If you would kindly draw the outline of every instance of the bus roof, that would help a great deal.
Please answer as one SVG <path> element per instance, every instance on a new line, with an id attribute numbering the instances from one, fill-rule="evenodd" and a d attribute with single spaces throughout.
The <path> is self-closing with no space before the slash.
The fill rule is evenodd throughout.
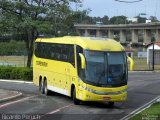
<path id="1" fill-rule="evenodd" d="M 65 37 L 49 38 L 38 38 L 37 37 L 36 42 L 42 42 L 53 43 L 68 44 L 73 44 L 78 45 L 85 49 L 93 50 L 106 51 L 124 51 L 124 49 L 120 43 L 114 40 L 108 38 L 92 37 L 88 37 L 72 36 L 63 36 Z"/>

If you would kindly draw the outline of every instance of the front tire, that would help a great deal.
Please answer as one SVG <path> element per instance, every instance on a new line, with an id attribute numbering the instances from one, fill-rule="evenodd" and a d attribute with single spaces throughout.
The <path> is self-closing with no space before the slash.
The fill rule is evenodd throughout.
<path id="1" fill-rule="evenodd" d="M 79 101 L 76 97 L 76 89 L 74 87 L 73 94 L 73 101 L 75 105 L 79 105 L 80 103 L 80 99 Z"/>

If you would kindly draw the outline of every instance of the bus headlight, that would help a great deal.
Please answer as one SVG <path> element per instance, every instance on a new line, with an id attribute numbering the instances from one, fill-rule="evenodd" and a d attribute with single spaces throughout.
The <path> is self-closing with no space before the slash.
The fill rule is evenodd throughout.
<path id="1" fill-rule="evenodd" d="M 94 93 L 94 90 L 88 88 L 83 86 L 81 86 L 81 88 L 89 92 Z"/>

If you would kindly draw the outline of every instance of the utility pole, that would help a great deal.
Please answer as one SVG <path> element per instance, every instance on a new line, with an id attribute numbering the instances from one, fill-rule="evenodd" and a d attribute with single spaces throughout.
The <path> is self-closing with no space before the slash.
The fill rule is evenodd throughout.
<path id="1" fill-rule="evenodd" d="M 155 51 L 154 50 L 154 43 L 155 39 L 154 36 L 151 40 L 153 46 L 152 50 L 153 48 L 152 55 L 153 53 L 152 58 L 152 70 L 154 71 L 155 60 L 154 57 L 155 59 L 154 55 Z"/>
<path id="2" fill-rule="evenodd" d="M 152 69 L 154 72 L 154 63 L 155 65 L 154 60 L 154 41 L 152 42 L 153 48 L 153 52 L 152 65 Z"/>

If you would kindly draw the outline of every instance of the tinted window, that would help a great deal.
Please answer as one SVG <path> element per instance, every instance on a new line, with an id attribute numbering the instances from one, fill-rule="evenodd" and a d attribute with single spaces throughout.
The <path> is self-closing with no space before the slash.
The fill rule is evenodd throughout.
<path id="1" fill-rule="evenodd" d="M 74 66 L 75 66 L 75 62 L 74 58 L 75 60 L 74 53 L 74 46 L 72 45 L 62 44 L 46 43 L 39 42 L 35 43 L 35 55 L 38 57 L 48 59 L 56 60 L 60 61 L 69 62 Z"/>

